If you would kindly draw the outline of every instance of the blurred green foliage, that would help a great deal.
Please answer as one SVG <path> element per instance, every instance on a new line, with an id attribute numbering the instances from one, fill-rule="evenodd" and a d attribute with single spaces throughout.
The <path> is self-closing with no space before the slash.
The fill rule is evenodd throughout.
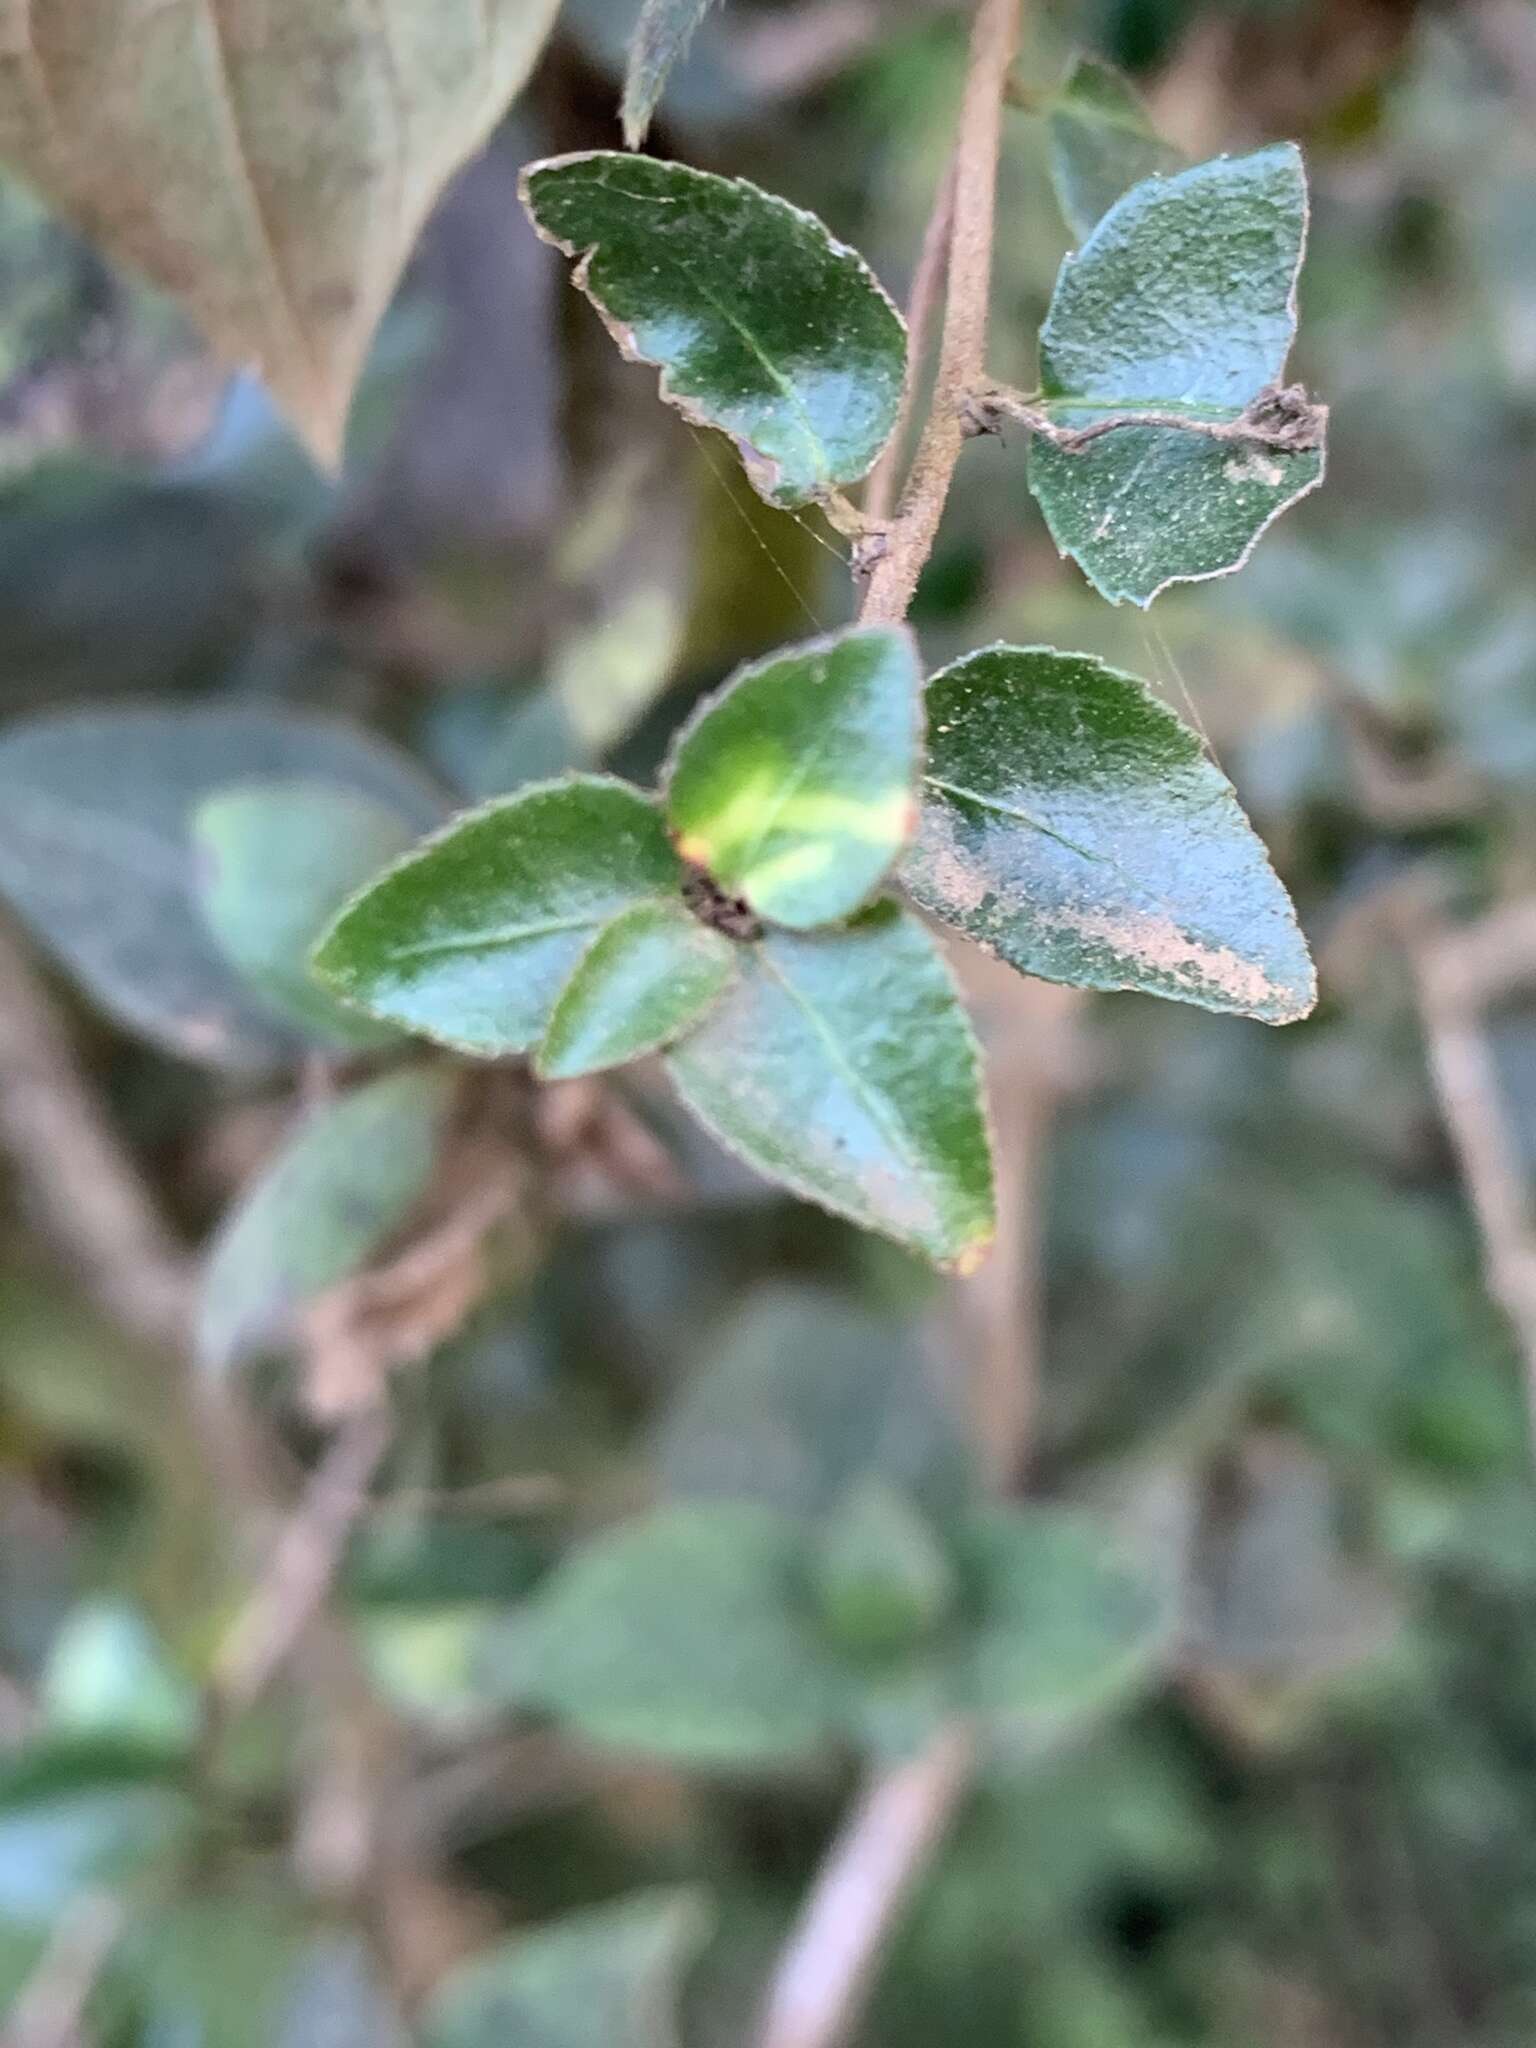
<path id="1" fill-rule="evenodd" d="M 848 616 L 841 545 L 812 518 L 771 511 L 573 316 L 512 214 L 510 174 L 531 155 L 611 143 L 629 3 L 570 0 L 556 51 L 515 118 L 438 215 L 377 350 L 340 480 L 314 474 L 248 378 L 224 385 L 172 317 L 7 189 L 0 211 L 0 891 L 36 940 L 85 1071 L 179 1229 L 218 1249 L 206 1285 L 246 1350 L 276 1498 L 292 1509 L 331 1440 L 313 1399 L 338 1279 L 377 1259 L 349 1313 L 389 1324 L 393 1437 L 318 1625 L 269 1694 L 225 1723 L 209 1704 L 220 1652 L 271 1552 L 272 1524 L 213 1464 L 182 1369 L 102 1321 L 13 1171 L 0 1262 L 0 2005 L 24 2015 L 87 1954 L 82 2038 L 105 2048 L 371 2048 L 404 2040 L 402 2009 L 432 2048 L 738 2048 L 868 1751 L 902 1747 L 991 1642 L 997 1701 L 1038 1707 L 1050 1629 L 987 1595 L 959 1532 L 1092 1527 L 1061 1573 L 1000 1571 L 1002 1593 L 1061 1591 L 1083 1685 L 1001 1741 L 891 1942 L 858 2048 L 961 2039 L 983 2048 L 1506 2048 L 1536 2026 L 1536 1533 L 1521 1358 L 1497 1307 L 1431 1084 L 1400 906 L 1519 913 L 1536 887 L 1536 157 L 1530 10 L 1341 0 L 1065 0 L 1039 11 L 1006 141 L 994 369 L 1021 384 L 1068 237 L 1052 191 L 1053 92 L 1079 46 L 1129 69 L 1184 155 L 1301 141 L 1314 190 L 1297 370 L 1334 408 L 1329 482 L 1263 542 L 1243 576 L 1117 612 L 1057 558 L 1008 450 L 972 449 L 916 618 L 932 664 L 1002 636 L 1082 648 L 1143 675 L 1205 734 L 1270 845 L 1319 959 L 1323 1008 L 1288 1032 L 1113 995 L 1076 1012 L 1041 1186 L 1041 1365 L 1027 1504 L 981 1508 L 960 1334 L 943 1286 L 900 1252 L 765 1190 L 689 1131 L 647 1068 L 603 1098 L 488 1090 L 447 1113 L 435 1071 L 354 1054 L 365 1089 L 332 1106 L 338 1057 L 244 983 L 203 904 L 236 886 L 205 854 L 238 850 L 263 911 L 262 858 L 207 801 L 330 781 L 426 830 L 445 810 L 576 765 L 650 778 L 680 717 L 736 663 Z M 847 44 L 804 55 L 809 0 L 740 0 L 706 15 L 652 142 L 813 207 L 900 293 L 947 148 L 964 37 L 956 11 L 888 0 Z M 1490 1027 L 1512 1144 L 1536 1160 L 1529 1007 L 1512 984 Z M 1124 1555 L 1152 1577 L 1157 1625 L 1096 1597 Z M 271 881 L 302 877 L 302 844 L 285 835 Z M 396 1231 L 430 1179 L 421 1233 Z"/>

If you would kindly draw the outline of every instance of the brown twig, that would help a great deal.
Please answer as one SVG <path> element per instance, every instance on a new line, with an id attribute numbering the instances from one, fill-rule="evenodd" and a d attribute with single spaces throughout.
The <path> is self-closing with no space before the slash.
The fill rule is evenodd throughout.
<path id="1" fill-rule="evenodd" d="M 1405 935 L 1425 1037 L 1430 1075 L 1479 1232 L 1489 1290 L 1509 1319 L 1521 1354 L 1532 1445 L 1536 1449 L 1536 1213 L 1511 1134 L 1483 1015 L 1487 1001 L 1515 979 L 1507 937 L 1517 925 L 1529 947 L 1533 928 L 1532 906 L 1519 904 L 1459 933 L 1421 921 Z"/>
<path id="2" fill-rule="evenodd" d="M 908 344 L 908 375 L 897 422 L 884 452 L 869 481 L 862 508 L 865 521 L 873 529 L 887 526 L 895 509 L 905 445 L 940 308 L 953 223 L 956 182 L 956 158 L 952 154 L 937 191 L 912 279 L 907 310 Z"/>
<path id="3" fill-rule="evenodd" d="M 975 1730 L 958 1719 L 943 1726 L 918 1756 L 874 1775 L 838 1836 L 773 1973 L 755 2048 L 838 2048 L 856 2026 L 874 1973 L 899 1914 L 953 1820 L 973 1779 L 977 1752 Z M 934 543 L 966 433 L 963 402 L 981 383 L 987 342 L 998 161 L 1005 89 L 1020 36 L 1022 0 L 980 0 L 973 29 L 952 175 L 953 195 L 947 237 L 935 230 L 932 239 L 945 253 L 947 280 L 942 344 L 931 407 L 894 522 L 860 558 L 869 575 L 859 614 L 866 624 L 903 621 Z M 918 266 L 923 297 L 936 291 L 940 263 L 937 253 Z"/>
<path id="4" fill-rule="evenodd" d="M 913 1759 L 879 1774 L 870 1783 L 835 1842 L 776 1970 L 756 2048 L 838 2048 L 855 2024 L 884 1946 L 913 1888 L 951 1822 L 971 1781 L 975 1758 L 975 1738 L 965 1725 L 951 1722 Z"/>
<path id="5" fill-rule="evenodd" d="M 100 1977 L 124 1933 L 128 1915 L 122 1900 L 100 1890 L 87 1890 L 65 1906 L 41 1956 L 15 2000 L 0 2037 L 0 2048 L 80 2048 L 88 2005 Z"/>
<path id="6" fill-rule="evenodd" d="M 931 411 L 895 518 L 873 567 L 859 613 L 865 623 L 894 623 L 904 619 L 933 546 L 966 435 L 962 412 L 966 399 L 984 380 L 994 236 L 997 171 L 1006 84 L 1019 39 L 1022 0 L 981 0 L 973 30 L 955 161 L 954 207 L 948 246 L 948 280 L 943 337 Z"/>
<path id="7" fill-rule="evenodd" d="M 1108 414 L 1081 427 L 1068 427 L 1055 420 L 1041 401 L 1001 386 L 973 392 L 964 402 L 963 425 L 972 435 L 998 434 L 1005 425 L 1015 425 L 1045 440 L 1062 453 L 1078 455 L 1102 438 L 1129 429 L 1157 429 L 1175 431 L 1223 444 L 1287 453 L 1313 452 L 1324 445 L 1329 408 L 1311 399 L 1301 385 L 1267 387 L 1234 420 L 1222 421 L 1169 410 L 1130 408 Z"/>
<path id="8" fill-rule="evenodd" d="M 266 1690 L 322 1608 L 342 1560 L 348 1538 L 368 1506 L 368 1489 L 393 1440 L 389 1412 L 381 1406 L 357 1413 L 348 1420 L 313 1477 L 301 1504 L 282 1525 L 266 1572 L 233 1625 L 215 1665 L 210 1694 L 217 1712 L 228 1717 L 249 1708 Z"/>
<path id="9" fill-rule="evenodd" d="M 986 1053 L 997 1192 L 997 1238 L 988 1258 L 973 1277 L 949 1291 L 942 1330 L 948 1349 L 966 1360 L 966 1400 L 979 1467 L 985 1483 L 998 1494 L 1016 1491 L 1024 1480 L 1039 1391 L 1042 1312 L 1041 1196 L 1051 1126 L 1059 1101 L 1075 1082 L 1072 1047 L 1085 992 L 1023 976 L 971 948 L 961 960 L 962 985 L 974 1011 Z"/>
<path id="10" fill-rule="evenodd" d="M 91 1298 L 121 1327 L 157 1347 L 179 1346 L 186 1330 L 191 1284 L 190 1263 L 161 1217 L 148 1190 L 111 1129 L 71 1056 L 69 1026 L 18 942 L 0 926 L 0 1139 L 19 1172 L 30 1205 Z"/>

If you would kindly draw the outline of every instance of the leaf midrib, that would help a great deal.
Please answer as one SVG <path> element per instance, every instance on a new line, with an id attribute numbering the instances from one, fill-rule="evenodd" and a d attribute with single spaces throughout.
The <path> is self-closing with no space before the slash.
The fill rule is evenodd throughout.
<path id="1" fill-rule="evenodd" d="M 930 1206 L 937 1220 L 942 1222 L 938 1203 L 932 1199 L 933 1178 L 923 1158 L 913 1150 L 903 1125 L 891 1126 L 881 1102 L 849 1060 L 818 1009 L 764 949 L 759 954 L 761 965 L 805 1018 L 823 1046 L 835 1071 L 840 1075 L 895 1152 L 929 1192 Z"/>

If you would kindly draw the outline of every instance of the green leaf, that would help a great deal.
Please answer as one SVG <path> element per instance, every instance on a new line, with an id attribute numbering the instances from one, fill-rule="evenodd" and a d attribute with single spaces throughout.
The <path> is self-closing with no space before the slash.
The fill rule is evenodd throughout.
<path id="1" fill-rule="evenodd" d="M 684 1100 L 723 1144 L 796 1193 L 965 1271 L 977 1264 L 994 1231 L 992 1176 L 975 1041 L 942 958 L 921 925 L 888 901 L 865 913 L 845 930 L 808 935 L 775 932 L 742 951 L 742 977 L 702 1026 L 666 1055 L 667 1067 Z"/>
<path id="2" fill-rule="evenodd" d="M 1088 1516 L 1064 1509 L 986 1507 L 974 1511 L 960 1536 L 959 1551 L 980 1616 L 964 1683 L 966 1704 L 1004 1737 L 1034 1742 L 1078 1727 L 1147 1679 L 1170 1642 L 1172 1620 L 1163 1591 L 1153 1577 L 1137 1572 Z"/>
<path id="3" fill-rule="evenodd" d="M 811 1583 L 819 1616 L 832 1641 L 853 1656 L 882 1657 L 917 1648 L 951 1612 L 957 1589 L 954 1568 L 925 1520 L 897 1489 L 876 1476 L 853 1488 L 823 1531 L 810 1560 Z"/>
<path id="4" fill-rule="evenodd" d="M 876 1475 L 928 1512 L 951 1511 L 975 1484 L 971 1449 L 938 1373 L 906 1322 L 876 1315 L 831 1289 L 778 1284 L 761 1288 L 703 1347 L 694 1370 L 668 1407 L 652 1453 L 668 1498 L 752 1499 L 807 1518 L 829 1511 L 851 1488 Z"/>
<path id="5" fill-rule="evenodd" d="M 1282 376 L 1296 326 L 1296 286 L 1305 240 L 1309 204 L 1300 153 L 1283 144 L 1241 159 L 1221 159 L 1136 186 L 1107 212 L 1079 251 L 1064 260 L 1041 337 L 1041 408 L 1057 426 L 1073 429 L 1140 409 L 1228 426 Z M 1146 605 L 1173 581 L 1205 579 L 1240 567 L 1269 523 L 1323 478 L 1324 452 L 1219 441 L 1179 428 L 1126 426 L 1070 453 L 1037 433 L 1030 450 L 1030 482 L 1059 548 L 1078 561 L 1101 595 Z"/>
<path id="6" fill-rule="evenodd" d="M 435 1992 L 424 2017 L 424 2048 L 675 2048 L 680 2038 L 676 2018 L 683 1974 L 705 1942 L 710 1918 L 696 1891 L 647 1891 L 584 1912 L 508 1941 L 458 1967 Z"/>
<path id="7" fill-rule="evenodd" d="M 922 735 L 921 680 L 912 636 L 903 628 L 853 629 L 746 667 L 704 703 L 673 744 L 665 796 L 668 820 L 683 858 L 705 869 L 727 893 L 743 897 L 762 917 L 798 930 L 846 919 L 871 897 L 889 871 L 915 823 L 914 794 Z"/>
<path id="8" fill-rule="evenodd" d="M 928 689 L 930 744 L 923 816 L 901 876 L 919 903 L 1026 974 L 1092 988 L 1132 989 L 1279 1023 L 1305 1016 L 1316 999 L 1314 970 L 1287 897 L 1225 778 L 1191 732 L 1136 679 L 1085 655 L 1000 645 L 966 657 L 932 679 Z"/>
<path id="9" fill-rule="evenodd" d="M 773 504 L 797 506 L 861 479 L 872 468 L 895 425 L 907 374 L 905 325 L 861 257 L 831 237 L 820 221 L 751 184 L 644 157 L 600 152 L 552 159 L 524 172 L 523 201 L 539 234 L 578 262 L 574 282 L 589 296 L 626 355 L 661 368 L 663 397 L 694 422 L 732 435 L 756 489 Z"/>
<path id="10" fill-rule="evenodd" d="M 456 1077 L 445 1068 L 414 1068 L 371 1082 L 305 1118 L 224 1220 L 212 1245 L 202 1283 L 197 1339 L 198 1356 L 213 1370 L 224 1370 L 243 1354 L 277 1336 L 293 1312 L 362 1267 L 403 1222 L 424 1193 L 434 1170 L 456 1087 Z"/>
<path id="11" fill-rule="evenodd" d="M 178 1780 L 186 1769 L 185 1750 L 118 1739 L 67 1738 L 38 1741 L 16 1754 L 0 1758 L 0 1924 L 52 1926 L 82 1886 L 116 1881 L 151 1862 L 183 1834 L 194 1816 Z"/>
<path id="12" fill-rule="evenodd" d="M 318 935 L 353 891 L 401 853 L 419 836 L 417 820 L 339 785 L 308 780 L 242 784 L 216 793 L 199 807 L 193 823 L 193 842 L 203 855 L 196 880 L 203 913 L 224 954 L 249 983 L 267 998 L 279 1018 L 325 1043 L 367 1047 L 390 1042 L 396 1033 L 340 1006 L 313 981 L 308 956 Z"/>
<path id="13" fill-rule="evenodd" d="M 313 779 L 334 783 L 407 816 L 424 831 L 441 815 L 441 798 L 405 757 L 344 724 L 291 710 L 175 706 L 55 714 L 12 724 L 0 738 L 0 888 L 34 933 L 104 1008 L 126 1026 L 179 1056 L 240 1071 L 268 1067 L 300 1051 L 221 956 L 197 901 L 197 863 L 191 839 L 192 818 L 203 800 L 237 779 Z"/>
<path id="14" fill-rule="evenodd" d="M 67 1617 L 51 1649 L 41 1688 L 40 1705 L 49 1734 L 135 1741 L 172 1751 L 179 1747 L 193 1748 L 199 1728 L 199 1703 L 194 1689 L 170 1664 L 139 1611 L 124 1602 L 101 1599 L 82 1602 Z"/>
<path id="15" fill-rule="evenodd" d="M 668 1508 L 606 1535 L 568 1556 L 525 1611 L 507 1626 L 490 1678 L 514 1702 L 546 1709 L 597 1742 L 698 1765 L 729 1767 L 790 1762 L 823 1749 L 843 1714 L 844 1677 L 800 1612 L 801 1538 L 794 1519 L 751 1504 L 722 1502 Z"/>
<path id="16" fill-rule="evenodd" d="M 622 110 L 625 140 L 630 149 L 638 149 L 643 143 L 671 71 L 685 57 L 694 34 L 713 0 L 645 0 L 629 51 Z"/>
<path id="17" fill-rule="evenodd" d="M 702 924 L 680 900 L 643 903 L 621 913 L 599 932 L 560 992 L 533 1064 L 542 1079 L 565 1079 L 626 1063 L 671 1043 L 706 1014 L 723 993 L 737 969 L 732 941 Z"/>
<path id="18" fill-rule="evenodd" d="M 75 0 L 63 8 L 0 0 L 0 155 L 106 252 L 176 295 L 227 361 L 258 366 L 274 395 L 324 463 L 337 457 L 353 387 L 369 343 L 430 208 L 453 172 L 477 150 L 526 76 L 554 20 L 558 0 L 378 0 L 370 7 L 315 6 L 315 0 L 206 0 L 145 10 L 124 0 Z"/>
<path id="19" fill-rule="evenodd" d="M 1140 96 L 1122 73 L 1095 57 L 1079 54 L 1047 106 L 1050 173 L 1061 211 L 1075 239 L 1081 243 L 1120 196 L 1142 180 L 1178 170 L 1183 160 L 1180 151 L 1159 136 Z"/>
<path id="20" fill-rule="evenodd" d="M 602 927 L 639 902 L 677 899 L 683 876 L 655 805 L 627 784 L 603 777 L 579 776 L 527 788 L 456 818 L 352 901 L 316 948 L 314 966 L 324 982 L 372 1015 L 472 1055 L 503 1056 L 527 1052 L 541 1039 L 564 983 Z"/>

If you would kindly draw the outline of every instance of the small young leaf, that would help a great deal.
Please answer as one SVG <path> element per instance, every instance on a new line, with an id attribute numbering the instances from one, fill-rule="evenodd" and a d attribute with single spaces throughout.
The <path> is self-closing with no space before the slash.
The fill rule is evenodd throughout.
<path id="1" fill-rule="evenodd" d="M 638 149 L 643 143 L 671 71 L 685 57 L 694 34 L 713 0 L 645 0 L 630 48 L 625 84 L 622 114 L 625 139 L 630 149 Z"/>
<path id="2" fill-rule="evenodd" d="M 317 973 L 344 998 L 376 1016 L 469 1054 L 500 1057 L 529 1051 L 542 1037 L 563 984 L 599 930 L 620 912 L 642 901 L 677 899 L 683 876 L 655 805 L 628 784 L 592 775 L 527 788 L 458 817 L 354 899 L 320 942 L 313 957 Z"/>
<path id="3" fill-rule="evenodd" d="M 927 694 L 931 738 L 922 818 L 901 876 L 918 903 L 1025 973 L 1089 988 L 1132 989 L 1279 1023 L 1303 1017 L 1315 1003 L 1315 973 L 1288 899 L 1227 781 L 1191 732 L 1136 679 L 1085 655 L 1000 646 L 969 655 L 932 679 Z"/>
<path id="4" fill-rule="evenodd" d="M 708 1933 L 708 1913 L 697 1893 L 676 1890 L 642 1893 L 571 1915 L 555 1924 L 520 1935 L 460 1965 L 435 1991 L 424 2016 L 423 2048 L 676 2048 L 680 2037 L 676 2015 L 683 1975 Z"/>
<path id="5" fill-rule="evenodd" d="M 845 930 L 803 936 L 776 932 L 742 951 L 742 977 L 703 1024 L 666 1055 L 668 1069 L 684 1100 L 723 1144 L 796 1193 L 924 1252 L 937 1262 L 971 1269 L 990 1242 L 994 1228 L 992 1177 L 975 1042 L 942 958 L 921 924 L 888 901 L 874 906 Z"/>
<path id="6" fill-rule="evenodd" d="M 597 1539 L 568 1557 L 506 1631 L 490 1677 L 512 1700 L 548 1709 L 597 1742 L 700 1765 L 778 1764 L 813 1754 L 826 1745 L 845 1708 L 845 1683 L 830 1648 L 824 1649 L 800 1609 L 801 1531 L 793 1519 L 745 1502 L 668 1508 Z"/>
<path id="7" fill-rule="evenodd" d="M 277 1017 L 327 1044 L 367 1047 L 389 1042 L 395 1031 L 340 1007 L 312 978 L 308 954 L 319 934 L 352 891 L 402 853 L 419 835 L 417 820 L 339 785 L 306 780 L 241 784 L 219 792 L 202 804 L 193 822 L 193 842 L 203 856 L 195 879 L 204 915 L 227 959 L 270 1002 Z"/>
<path id="8" fill-rule="evenodd" d="M 200 1359 L 212 1370 L 224 1371 L 241 1355 L 278 1335 L 294 1311 L 359 1269 L 403 1222 L 424 1192 L 436 1163 L 457 1077 L 442 1067 L 410 1069 L 370 1083 L 306 1118 L 224 1220 L 211 1248 L 201 1290 L 197 1345 Z"/>
<path id="9" fill-rule="evenodd" d="M 854 629 L 745 668 L 702 706 L 674 744 L 664 801 L 680 853 L 767 919 L 798 930 L 845 919 L 867 901 L 887 874 L 915 825 L 915 789 L 922 733 L 921 680 L 914 644 L 905 628 Z"/>
<path id="10" fill-rule="evenodd" d="M 1078 253 L 1063 263 L 1041 338 L 1041 408 L 1057 426 L 1073 430 L 1138 410 L 1230 426 L 1282 375 L 1296 326 L 1296 286 L 1307 230 L 1307 191 L 1300 153 L 1286 144 L 1238 160 L 1220 159 L 1138 185 L 1110 208 Z M 1070 452 L 1037 433 L 1030 450 L 1030 482 L 1059 548 L 1078 561 L 1101 595 L 1146 605 L 1173 581 L 1206 579 L 1239 568 L 1273 518 L 1322 481 L 1323 448 L 1269 445 L 1263 440 L 1216 440 L 1181 427 L 1127 425 Z"/>
<path id="11" fill-rule="evenodd" d="M 1077 1726 L 1143 1680 L 1169 1639 L 1172 1616 L 1155 1578 L 1138 1572 L 1109 1545 L 1091 1520 L 1060 1508 L 989 1508 L 975 1510 L 961 1538 L 960 1552 L 982 1620 L 969 1652 L 966 1704 L 1003 1733 L 1037 1739 Z"/>
<path id="12" fill-rule="evenodd" d="M 423 832 L 441 816 L 441 798 L 407 758 L 343 723 L 287 709 L 176 706 L 53 714 L 17 722 L 0 735 L 0 888 L 34 933 L 108 1012 L 153 1042 L 183 1057 L 236 1070 L 270 1067 L 301 1049 L 222 957 L 197 902 L 191 820 L 204 799 L 238 779 L 301 778 L 339 784 L 408 817 Z"/>
<path id="13" fill-rule="evenodd" d="M 699 922 L 680 900 L 641 903 L 621 913 L 599 932 L 562 989 L 533 1062 L 539 1075 L 546 1080 L 566 1079 L 629 1062 L 672 1042 L 707 1013 L 722 994 L 736 970 L 733 942 Z"/>
<path id="14" fill-rule="evenodd" d="M 0 0 L 0 154 L 115 260 L 128 262 L 176 295 L 231 364 L 254 363 L 313 451 L 327 463 L 339 453 L 349 400 L 369 342 L 427 214 L 448 178 L 482 143 L 527 75 L 551 27 L 559 0 L 377 0 L 368 8 L 317 6 L 314 0 L 214 0 L 145 8 L 120 0 L 71 0 L 64 7 Z"/>
<path id="15" fill-rule="evenodd" d="M 1051 177 L 1061 211 L 1075 239 L 1081 243 L 1120 196 L 1143 179 L 1176 171 L 1182 163 L 1181 153 L 1157 134 L 1143 101 L 1125 76 L 1101 60 L 1079 53 L 1048 105 L 1047 120 Z"/>
<path id="16" fill-rule="evenodd" d="M 601 152 L 551 159 L 523 173 L 524 204 L 540 236 L 579 261 L 574 282 L 592 301 L 625 354 L 662 370 L 662 395 L 694 422 L 732 435 L 756 489 L 773 504 L 794 507 L 861 479 L 872 468 L 895 425 L 907 374 L 905 325 L 861 257 L 832 238 L 820 221 L 751 184 L 648 158 Z"/>

